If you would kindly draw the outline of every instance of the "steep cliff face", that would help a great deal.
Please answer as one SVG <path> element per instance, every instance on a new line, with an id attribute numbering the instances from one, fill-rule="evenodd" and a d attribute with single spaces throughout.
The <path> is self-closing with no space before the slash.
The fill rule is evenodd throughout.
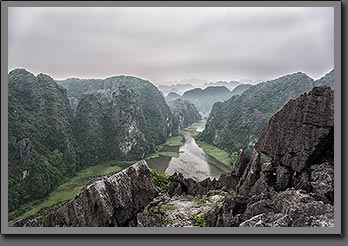
<path id="1" fill-rule="evenodd" d="M 80 102 L 76 111 L 76 116 L 74 120 L 74 124 L 73 129 L 74 135 L 79 147 L 79 153 L 81 166 L 88 166 L 93 165 L 101 161 L 108 159 L 108 151 L 110 151 L 106 144 L 106 138 L 108 134 L 104 126 L 106 117 L 103 111 L 103 107 L 94 94 L 86 94 L 80 97 Z"/>
<path id="2" fill-rule="evenodd" d="M 21 204 L 34 199 L 42 198 L 64 180 L 64 178 L 76 172 L 77 160 L 72 130 L 73 116 L 67 98 L 65 89 L 58 86 L 51 77 L 41 74 L 35 76 L 29 72 L 23 69 L 15 69 L 9 73 L 9 106 L 8 110 L 9 114 L 9 210 L 12 210 Z"/>
<path id="3" fill-rule="evenodd" d="M 296 98 L 302 94 L 309 91 L 313 88 L 313 80 L 305 74 L 300 72 L 284 76 L 277 79 L 261 83 L 250 87 L 239 96 L 233 96 L 228 100 L 222 103 L 215 103 L 209 117 L 204 131 L 202 135 L 202 139 L 219 147 L 234 151 L 238 151 L 240 148 L 252 150 L 253 146 L 262 130 L 267 125 L 267 121 L 290 100 Z"/>
<path id="4" fill-rule="evenodd" d="M 76 117 L 74 131 L 78 140 L 86 144 L 79 149 L 83 153 L 91 153 L 90 150 L 95 148 L 92 140 L 103 142 L 104 148 L 100 153 L 99 150 L 91 150 L 99 153 L 96 158 L 100 160 L 107 159 L 139 159 L 144 157 L 148 153 L 154 150 L 156 146 L 165 142 L 166 138 L 172 134 L 172 116 L 169 108 L 164 98 L 156 87 L 148 81 L 129 76 L 118 76 L 100 80 L 92 80 L 70 79 L 58 82 L 66 88 L 72 107 L 76 104 Z M 86 128 L 80 126 L 88 124 L 90 126 Z M 90 159 L 86 162 L 92 162 L 95 160 Z M 91 99 L 90 103 L 87 99 Z"/>
<path id="5" fill-rule="evenodd" d="M 180 130 L 191 125 L 191 124 L 200 120 L 201 120 L 201 116 L 196 107 L 190 102 L 186 100 L 183 100 L 180 98 L 177 99 L 172 101 L 168 101 L 168 104 L 172 114 L 173 118 L 173 132 L 176 134 L 180 132 Z"/>

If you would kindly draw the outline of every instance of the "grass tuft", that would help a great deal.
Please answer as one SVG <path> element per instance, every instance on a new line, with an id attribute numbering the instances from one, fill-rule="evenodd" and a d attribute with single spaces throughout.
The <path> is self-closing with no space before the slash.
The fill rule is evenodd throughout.
<path id="1" fill-rule="evenodd" d="M 195 223 L 197 225 L 201 227 L 208 227 L 208 223 L 207 222 L 203 216 L 204 215 L 194 215 L 191 217 L 191 221 L 192 219 Z"/>
<path id="2" fill-rule="evenodd" d="M 164 189 L 168 188 L 169 184 L 170 184 L 169 175 L 168 175 L 164 173 L 160 173 L 155 170 L 150 168 L 150 172 L 155 184 L 161 188 Z"/>

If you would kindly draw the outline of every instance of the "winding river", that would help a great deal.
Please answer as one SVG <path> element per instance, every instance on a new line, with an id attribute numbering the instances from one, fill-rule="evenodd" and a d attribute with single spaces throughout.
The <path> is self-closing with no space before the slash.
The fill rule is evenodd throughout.
<path id="1" fill-rule="evenodd" d="M 185 140 L 183 145 L 179 147 L 169 147 L 167 146 L 162 149 L 163 152 L 179 152 L 179 158 L 174 157 L 162 156 L 154 158 L 148 159 L 147 162 L 150 168 L 152 168 L 159 172 L 164 173 L 171 175 L 177 172 L 183 173 L 184 177 L 189 177 L 199 181 L 206 179 L 208 177 L 213 178 L 217 178 L 223 173 L 231 171 L 229 168 L 214 158 L 206 154 L 203 149 L 199 147 L 195 140 L 190 134 L 189 132 L 184 131 L 180 134 L 182 134 Z M 204 128 L 205 122 L 206 121 L 202 120 L 196 130 L 201 132 Z"/>

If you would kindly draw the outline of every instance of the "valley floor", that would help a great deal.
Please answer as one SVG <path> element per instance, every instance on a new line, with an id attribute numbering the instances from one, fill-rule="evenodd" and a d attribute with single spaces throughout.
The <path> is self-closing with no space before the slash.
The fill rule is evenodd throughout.
<path id="1" fill-rule="evenodd" d="M 9 225 L 12 225 L 14 222 L 34 215 L 40 211 L 65 202 L 74 198 L 88 182 L 102 176 L 111 175 L 136 162 L 137 161 L 109 161 L 98 165 L 87 168 L 78 172 L 77 175 L 61 185 L 55 190 L 49 194 L 48 198 L 26 203 L 16 210 L 9 213 Z M 158 151 L 145 157 L 151 164 L 151 161 L 158 160 L 161 165 L 160 172 L 165 172 L 166 168 L 165 162 L 174 158 L 178 161 L 181 154 L 180 147 L 189 139 L 193 141 L 193 136 L 197 136 L 200 128 L 204 127 L 206 119 L 203 119 L 202 121 L 195 123 L 190 127 L 182 131 L 180 135 L 168 138 L 165 144 L 159 146 Z M 210 168 L 209 170 L 217 168 L 228 171 L 233 167 L 230 163 L 234 163 L 229 153 L 216 147 L 204 142 L 196 142 L 200 146 L 207 155 L 211 157 L 210 164 L 214 164 L 214 168 Z M 216 165 L 213 163 L 215 159 L 218 161 Z M 223 163 L 222 167 L 219 163 Z M 223 165 L 227 165 L 224 169 Z"/>

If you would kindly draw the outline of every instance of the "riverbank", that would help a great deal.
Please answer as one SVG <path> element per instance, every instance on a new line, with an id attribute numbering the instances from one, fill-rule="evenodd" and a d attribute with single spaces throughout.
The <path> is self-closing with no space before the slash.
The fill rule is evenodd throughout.
<path id="1" fill-rule="evenodd" d="M 239 153 L 235 152 L 231 154 L 215 146 L 208 143 L 202 141 L 196 140 L 197 143 L 200 148 L 202 148 L 205 153 L 210 156 L 216 159 L 220 162 L 229 167 L 232 169 L 234 166 L 234 165 L 238 158 L 238 154 Z"/>
<path id="2" fill-rule="evenodd" d="M 179 147 L 184 144 L 184 140 L 182 135 L 176 135 L 178 136 L 169 137 L 165 143 L 157 147 L 158 150 L 156 152 L 148 154 L 144 159 L 148 160 L 146 159 L 156 158 L 160 156 L 176 157 L 177 159 L 179 156 Z"/>
<path id="3" fill-rule="evenodd" d="M 206 113 L 202 114 L 202 118 L 203 119 L 198 122 L 193 123 L 190 127 L 184 129 L 183 131 L 189 133 L 196 141 L 196 142 L 200 148 L 202 148 L 205 153 L 210 156 L 214 158 L 223 164 L 232 169 L 238 157 L 238 152 L 236 152 L 230 153 L 213 145 L 206 142 L 200 141 L 198 138 L 199 134 L 204 130 L 207 119 L 209 115 L 209 112 Z"/>

